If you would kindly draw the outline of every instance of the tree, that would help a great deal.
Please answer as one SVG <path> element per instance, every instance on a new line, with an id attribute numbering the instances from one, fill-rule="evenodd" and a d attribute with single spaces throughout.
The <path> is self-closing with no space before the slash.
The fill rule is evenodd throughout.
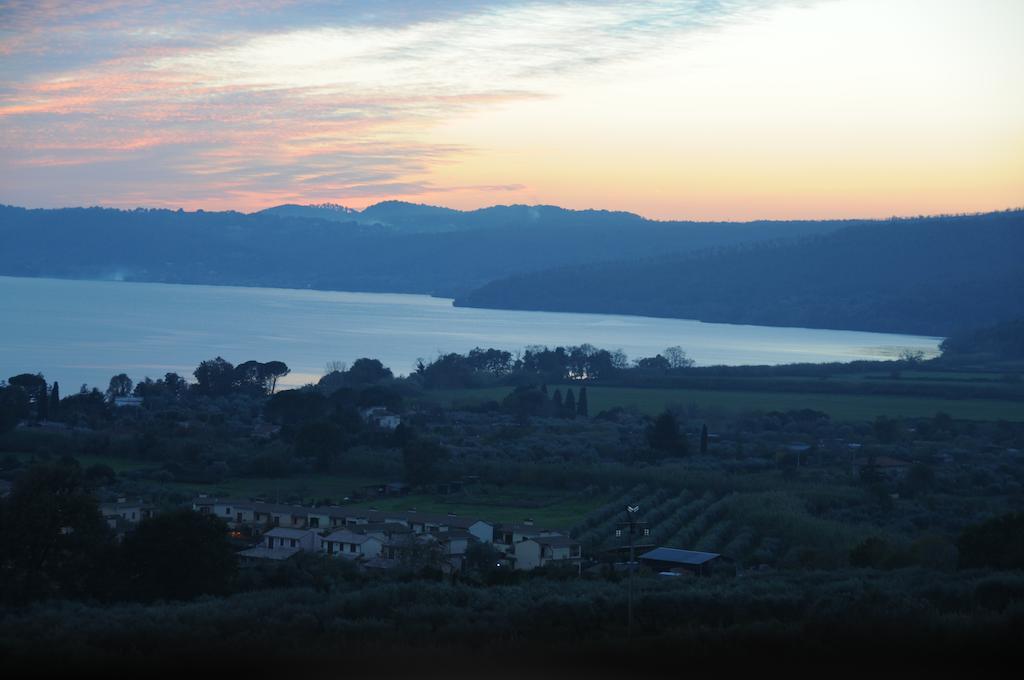
<path id="1" fill-rule="evenodd" d="M 534 386 L 518 386 L 502 400 L 502 407 L 515 415 L 519 424 L 526 424 L 530 416 L 537 416 L 545 414 L 551 406 L 545 393 Z"/>
<path id="2" fill-rule="evenodd" d="M 315 459 L 317 471 L 325 472 L 330 470 L 332 464 L 344 448 L 345 442 L 344 432 L 336 424 L 325 422 L 313 422 L 303 426 L 296 435 L 295 444 L 296 456 Z"/>
<path id="3" fill-rule="evenodd" d="M 577 415 L 584 418 L 589 417 L 589 412 L 587 392 L 586 387 L 581 387 L 579 391 L 579 397 L 577 403 Z"/>
<path id="4" fill-rule="evenodd" d="M 355 361 L 349 370 L 346 375 L 347 381 L 353 384 L 369 384 L 391 379 L 393 375 L 390 369 L 386 367 L 377 359 L 361 358 Z"/>
<path id="5" fill-rule="evenodd" d="M 935 474 L 931 467 L 921 462 L 915 462 L 909 469 L 901 486 L 901 492 L 907 497 L 911 498 L 930 489 L 934 485 L 935 479 Z"/>
<path id="6" fill-rule="evenodd" d="M 909 348 L 904 348 L 899 353 L 899 360 L 905 363 L 914 365 L 919 364 L 924 360 L 925 353 L 921 350 L 916 350 Z"/>
<path id="7" fill-rule="evenodd" d="M 899 439 L 901 433 L 900 424 L 897 420 L 888 418 L 885 416 L 878 416 L 873 424 L 873 428 L 875 436 L 880 443 L 886 444 L 893 443 Z"/>
<path id="8" fill-rule="evenodd" d="M 0 434 L 14 429 L 20 420 L 29 416 L 30 410 L 29 396 L 19 387 L 10 385 L 6 386 L 0 385 Z"/>
<path id="9" fill-rule="evenodd" d="M 133 382 L 125 373 L 121 373 L 112 377 L 110 380 L 106 395 L 110 402 L 117 398 L 131 395 L 133 386 Z"/>
<path id="10" fill-rule="evenodd" d="M 447 449 L 435 442 L 415 437 L 406 442 L 402 449 L 402 453 L 405 481 L 413 486 L 420 485 L 436 481 L 438 473 L 438 464 L 450 457 Z"/>
<path id="11" fill-rule="evenodd" d="M 708 429 L 706 423 L 702 425 L 700 444 L 700 452 L 705 455 L 708 451 L 709 440 L 709 436 Z"/>
<path id="12" fill-rule="evenodd" d="M 266 390 L 263 372 L 263 364 L 254 360 L 250 360 L 242 363 L 234 367 L 233 383 L 239 389 L 262 393 Z"/>
<path id="13" fill-rule="evenodd" d="M 29 410 L 34 411 L 36 419 L 41 419 L 46 407 L 41 405 L 41 401 L 47 400 L 47 384 L 42 374 L 30 374 L 26 373 L 10 377 L 7 382 L 10 387 L 22 390 L 27 399 Z M 21 417 L 28 418 L 31 414 L 27 412 Z"/>
<path id="14" fill-rule="evenodd" d="M 334 373 L 344 373 L 347 369 L 347 362 L 336 360 L 329 361 L 325 363 L 324 376 Z M 419 364 L 423 363 L 423 359 L 417 359 Z"/>
<path id="15" fill-rule="evenodd" d="M 0 502 L 0 593 L 5 601 L 24 602 L 52 596 L 67 597 L 83 596 L 90 591 L 90 579 L 95 573 L 95 566 L 111 536 L 77 464 L 34 465 L 17 479 L 8 498 Z"/>
<path id="16" fill-rule="evenodd" d="M 196 389 L 201 394 L 208 396 L 223 396 L 231 393 L 234 383 L 234 366 L 219 356 L 214 359 L 201 362 L 193 373 L 197 381 Z"/>
<path id="17" fill-rule="evenodd" d="M 38 419 L 41 421 L 45 421 L 49 420 L 50 416 L 49 408 L 50 404 L 50 398 L 45 387 L 38 397 L 37 407 L 38 413 Z"/>
<path id="18" fill-rule="evenodd" d="M 576 400 L 572 388 L 566 390 L 566 395 L 564 403 L 563 416 L 569 418 L 576 418 Z"/>
<path id="19" fill-rule="evenodd" d="M 962 533 L 957 544 L 959 551 L 959 563 L 962 568 L 971 568 L 1020 569 L 1024 568 L 1024 513 L 1018 512 L 996 517 L 976 525 L 967 527 Z"/>
<path id="20" fill-rule="evenodd" d="M 296 390 L 285 390 L 270 397 L 265 404 L 264 411 L 267 418 L 274 422 L 283 426 L 296 425 L 324 418 L 327 414 L 328 400 L 318 392 L 306 388 Z"/>
<path id="21" fill-rule="evenodd" d="M 647 432 L 648 442 L 652 449 L 665 452 L 670 455 L 681 455 L 686 453 L 687 447 L 685 436 L 681 431 L 678 421 L 672 412 L 667 410 L 657 417 Z"/>
<path id="22" fill-rule="evenodd" d="M 103 395 L 96 387 L 91 390 L 86 390 L 65 398 L 61 402 L 61 410 L 64 421 L 68 423 L 82 422 L 93 428 L 97 427 L 99 423 L 109 417 L 109 406 Z"/>
<path id="23" fill-rule="evenodd" d="M 686 352 L 678 346 L 666 348 L 663 355 L 672 369 L 689 368 L 693 366 L 695 362 L 687 356 Z"/>
<path id="24" fill-rule="evenodd" d="M 588 379 L 592 379 L 606 378 L 610 376 L 619 368 L 616 363 L 616 359 L 612 353 L 606 350 L 598 350 L 588 357 L 588 362 L 587 373 Z"/>
<path id="25" fill-rule="evenodd" d="M 489 584 L 496 584 L 513 574 L 512 569 L 507 566 L 501 566 L 505 555 L 494 547 L 493 543 L 479 542 L 472 542 L 466 549 L 463 565 L 463 573 L 468 576 L 478 578 Z"/>
<path id="26" fill-rule="evenodd" d="M 446 560 L 443 546 L 433 535 L 408 533 L 396 538 L 395 542 L 398 548 L 398 569 L 407 574 L 415 574 L 422 575 L 435 574 L 440 576 Z"/>
<path id="27" fill-rule="evenodd" d="M 188 385 L 187 381 L 176 373 L 172 372 L 167 372 L 164 377 L 164 382 L 167 392 L 175 399 L 179 398 L 187 392 Z"/>
<path id="28" fill-rule="evenodd" d="M 271 361 L 263 364 L 263 372 L 264 384 L 268 394 L 274 394 L 278 380 L 290 373 L 290 369 L 284 362 L 278 361 Z"/>
<path id="29" fill-rule="evenodd" d="M 659 354 L 654 357 L 642 358 L 636 361 L 636 367 L 643 370 L 648 370 L 662 372 L 668 371 L 671 367 L 669 361 L 663 356 Z"/>
<path id="30" fill-rule="evenodd" d="M 186 509 L 180 509 L 143 520 L 136 529 L 125 538 L 123 549 L 127 595 L 147 602 L 159 599 L 188 600 L 204 594 L 221 595 L 228 593 L 237 569 L 234 551 L 227 539 L 227 527 L 220 518 Z"/>

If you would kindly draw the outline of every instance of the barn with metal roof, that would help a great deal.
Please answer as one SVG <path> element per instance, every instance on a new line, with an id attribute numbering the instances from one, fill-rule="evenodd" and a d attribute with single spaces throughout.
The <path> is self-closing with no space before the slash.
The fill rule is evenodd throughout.
<path id="1" fill-rule="evenodd" d="M 721 556 L 716 553 L 694 551 L 664 547 L 658 547 L 639 556 L 638 560 L 643 564 L 657 571 L 687 571 L 702 575 L 707 574 L 712 566 Z"/>

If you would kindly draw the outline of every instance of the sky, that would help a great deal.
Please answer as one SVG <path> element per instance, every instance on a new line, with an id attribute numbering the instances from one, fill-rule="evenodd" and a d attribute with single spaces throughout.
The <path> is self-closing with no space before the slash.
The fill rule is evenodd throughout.
<path id="1" fill-rule="evenodd" d="M 984 211 L 1024 206 L 1024 0 L 704 0 L 654 1 L 376 0 L 368 2 L 209 0 L 198 2 L 0 0 L 0 203 L 36 207 L 92 205 L 252 211 L 283 203 L 337 203 L 358 209 L 388 198 L 468 209 L 497 204 L 525 203 L 625 210 L 660 219 L 846 218 Z"/>

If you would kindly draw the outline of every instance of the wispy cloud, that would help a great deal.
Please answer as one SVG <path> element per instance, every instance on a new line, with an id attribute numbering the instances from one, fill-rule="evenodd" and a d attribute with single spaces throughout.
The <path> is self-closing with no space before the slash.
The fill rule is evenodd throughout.
<path id="1" fill-rule="evenodd" d="M 603 70 L 668 47 L 694 34 L 776 3 L 766 0 L 692 0 L 680 2 L 493 2 L 415 1 L 356 3 L 224 0 L 220 2 L 150 3 L 110 1 L 102 2 L 5 2 L 0 9 L 0 168 L 1 200 L 25 204 L 95 203 L 254 208 L 281 200 L 347 200 L 464 190 L 463 186 L 438 186 L 429 180 L 430 169 L 473 151 L 466 146 L 432 141 L 431 127 L 462 114 L 525 100 L 560 96 L 568 80 L 601 76 Z"/>

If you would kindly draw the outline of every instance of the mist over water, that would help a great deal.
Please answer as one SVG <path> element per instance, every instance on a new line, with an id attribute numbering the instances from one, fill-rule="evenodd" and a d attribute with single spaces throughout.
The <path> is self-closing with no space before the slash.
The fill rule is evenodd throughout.
<path id="1" fill-rule="evenodd" d="M 172 371 L 189 377 L 199 362 L 219 355 L 232 362 L 282 360 L 293 370 L 282 384 L 298 385 L 319 380 L 328 361 L 351 362 L 360 357 L 378 358 L 398 375 L 412 372 L 417 358 L 432 359 L 440 353 L 465 352 L 477 346 L 517 350 L 535 344 L 552 346 L 588 343 L 600 348 L 621 349 L 632 359 L 653 355 L 678 344 L 700 365 L 729 365 L 893 359 L 906 347 L 934 355 L 941 338 L 848 331 L 713 324 L 684 320 L 615 315 L 511 311 L 452 307 L 451 300 L 425 296 L 302 290 L 0 277 L 0 380 L 22 372 L 42 372 L 49 381 L 58 380 L 65 395 L 82 384 L 104 388 L 112 375 L 125 371 L 134 381 Z"/>

